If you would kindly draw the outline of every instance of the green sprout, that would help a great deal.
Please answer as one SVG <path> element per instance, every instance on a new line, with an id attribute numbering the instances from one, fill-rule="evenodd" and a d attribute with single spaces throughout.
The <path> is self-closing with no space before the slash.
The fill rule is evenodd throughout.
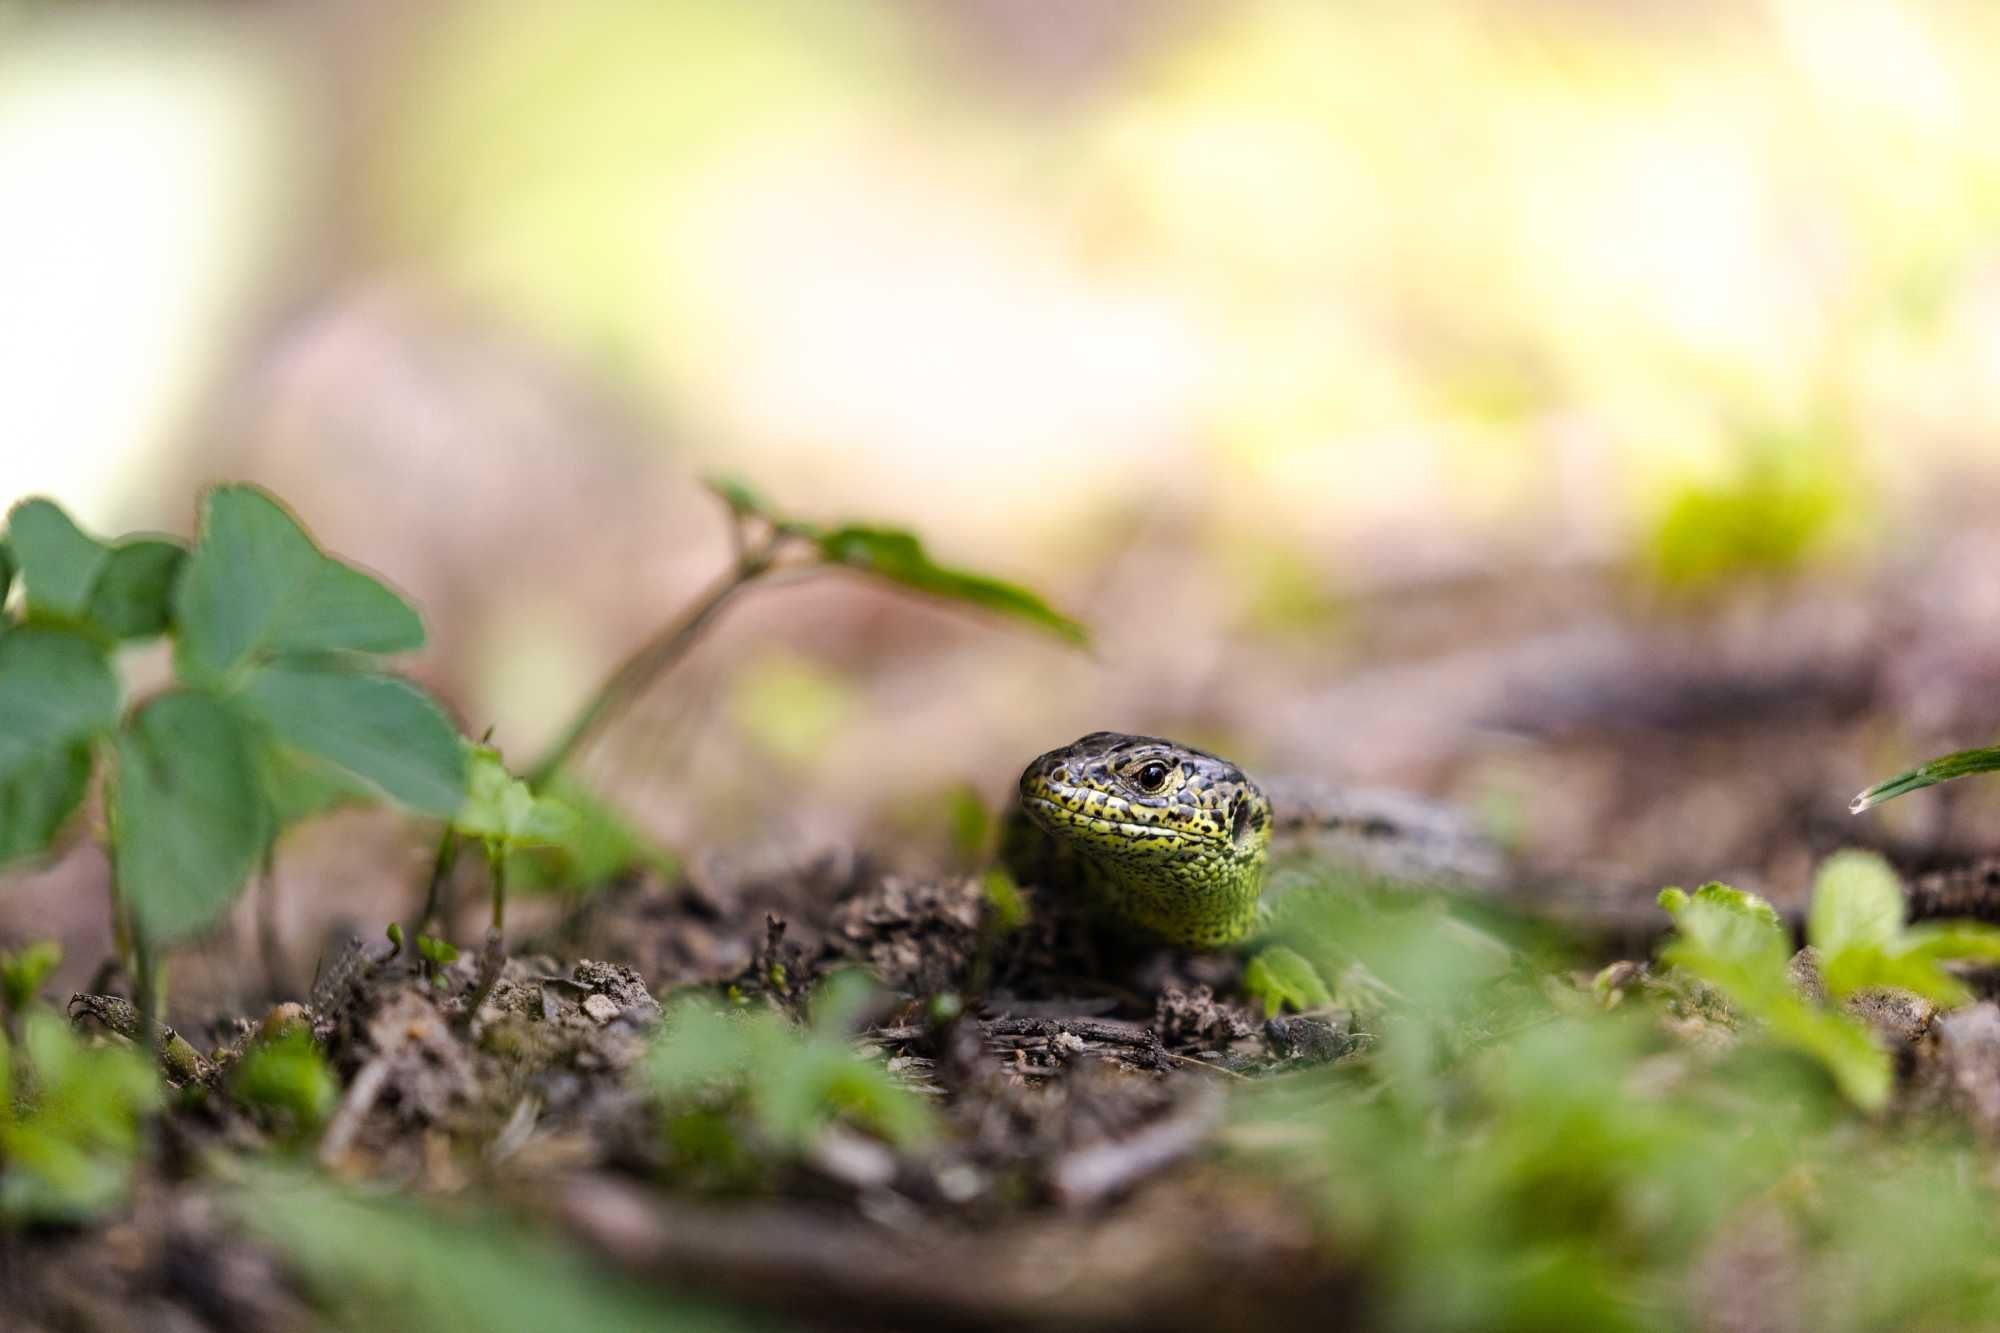
<path id="1" fill-rule="evenodd" d="M 673 1004 L 645 1067 L 654 1093 L 679 1114 L 670 1126 L 684 1146 L 689 1143 L 687 1116 L 704 1129 L 699 1139 L 721 1156 L 740 1142 L 729 1113 L 741 1109 L 764 1142 L 784 1153 L 804 1153 L 834 1119 L 850 1121 L 899 1147 L 918 1147 L 935 1132 L 928 1107 L 874 1058 L 858 1054 L 849 1043 L 850 1027 L 876 994 L 874 984 L 860 972 L 844 971 L 822 978 L 813 994 L 809 1022 L 803 1032 L 776 1011 L 729 1012 L 695 996 Z"/>
<path id="2" fill-rule="evenodd" d="M 1801 1051 L 1819 1062 L 1854 1104 L 1872 1112 L 1887 1103 L 1894 1077 L 1889 1058 L 1861 1023 L 1841 1011 L 1812 1003 L 1793 986 L 1788 974 L 1791 938 L 1773 908 L 1759 897 L 1711 883 L 1691 895 L 1671 887 L 1660 894 L 1661 905 L 1673 917 L 1677 933 L 1662 952 L 1662 960 L 1716 987 L 1744 1014 L 1762 1024 L 1776 1043 Z M 1847 850 L 1830 857 L 1817 872 L 1807 923 L 1807 939 L 1819 956 L 1819 971 L 1829 996 L 1837 1001 L 1869 989 L 1887 987 L 1913 991 L 1943 1008 L 1968 1003 L 1972 993 L 1943 963 L 2000 961 L 2000 929 L 1969 921 L 1905 926 L 1906 905 L 1898 877 L 1878 855 Z"/>

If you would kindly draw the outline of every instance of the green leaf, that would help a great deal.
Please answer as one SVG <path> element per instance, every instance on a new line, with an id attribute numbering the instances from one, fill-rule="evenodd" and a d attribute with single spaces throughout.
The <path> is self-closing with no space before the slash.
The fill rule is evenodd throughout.
<path id="1" fill-rule="evenodd" d="M 51 628 L 27 627 L 0 638 L 0 780 L 16 776 L 111 728 L 118 721 L 119 685 L 101 649 L 77 634 Z"/>
<path id="2" fill-rule="evenodd" d="M 1817 874 L 1808 920 L 1808 939 L 1828 962 L 1847 949 L 1893 947 L 1902 933 L 1906 911 L 1905 897 L 1898 876 L 1879 855 L 1853 850 L 1836 853 L 1825 862 Z"/>
<path id="3" fill-rule="evenodd" d="M 118 770 L 112 822 L 114 867 L 119 887 L 147 932 L 159 943 L 179 938 L 207 927 L 229 906 L 260 858 L 270 827 L 254 755 L 254 739 L 228 708 L 204 694 L 178 690 L 157 697 L 135 713 L 118 737 Z"/>
<path id="4" fill-rule="evenodd" d="M 52 940 L 38 940 L 23 946 L 19 949 L 0 953 L 0 998 L 9 1012 L 19 1013 L 37 996 L 49 976 L 61 963 L 63 954 L 60 944 Z M 0 1089 L 6 1086 L 4 1080 L 0 1080 Z"/>
<path id="5" fill-rule="evenodd" d="M 1863 1109 L 1876 1110 L 1885 1105 L 1894 1080 L 1891 1061 L 1862 1026 L 1850 1017 L 1809 1004 L 1788 984 L 1789 939 L 1774 909 L 1761 899 L 1720 884 L 1708 884 L 1690 896 L 1678 890 L 1663 890 L 1659 901 L 1674 916 L 1676 934 L 1662 951 L 1663 961 L 1719 988 L 1743 1014 L 1762 1023 L 1775 1041 L 1812 1056 L 1826 1069 L 1844 1095 Z"/>
<path id="6" fill-rule="evenodd" d="M 82 531 L 56 503 L 43 498 L 31 498 L 16 505 L 9 515 L 8 535 L 26 587 L 29 611 L 71 620 L 83 615 L 95 585 L 110 556 L 109 549 Z"/>
<path id="7" fill-rule="evenodd" d="M 465 800 L 467 767 L 462 739 L 438 705 L 418 687 L 395 677 L 350 669 L 335 661 L 272 663 L 254 673 L 239 697 L 241 704 L 269 725 L 283 741 L 371 783 L 393 799 L 421 811 L 449 819 Z"/>
<path id="8" fill-rule="evenodd" d="M 166 539 L 143 538 L 124 542 L 114 547 L 90 595 L 86 618 L 94 625 L 116 638 L 140 638 L 164 633 L 170 626 L 172 590 L 187 553 L 181 544 Z"/>
<path id="9" fill-rule="evenodd" d="M 1808 934 L 1821 955 L 1820 972 L 1829 994 L 1839 998 L 1869 988 L 1892 987 L 1913 991 L 1944 1007 L 1957 1006 L 1972 998 L 1968 987 L 1940 964 L 1947 961 L 2000 961 L 2000 930 L 1973 922 L 1943 922 L 1905 929 L 1906 904 L 1899 879 L 1887 862 L 1873 852 L 1845 851 L 1831 856 L 1816 877 Z"/>
<path id="10" fill-rule="evenodd" d="M 511 775 L 496 748 L 469 744 L 463 802 L 453 818 L 453 825 L 461 834 L 482 839 L 502 847 L 561 843 L 575 834 L 579 823 L 576 814 L 559 801 L 534 795 L 526 782 Z"/>
<path id="11" fill-rule="evenodd" d="M 81 1222 L 121 1203 L 127 1192 L 138 1153 L 140 1116 L 157 1102 L 159 1084 L 144 1060 L 131 1048 L 85 1046 L 57 1014 L 35 1009 L 28 1014 L 17 1061 L 28 1066 L 33 1094 L 17 1118 L 0 1115 L 0 1218 L 34 1221 Z"/>
<path id="12" fill-rule="evenodd" d="M 546 1333 L 550 1330 L 586 1329 L 596 1333 L 712 1333 L 768 1325 L 644 1285 L 587 1261 L 579 1252 L 500 1224 L 491 1214 L 470 1221 L 405 1201 L 362 1197 L 310 1174 L 261 1170 L 246 1174 L 250 1185 L 225 1200 L 232 1211 L 284 1254 L 347 1327 L 433 1333 L 458 1327 L 489 1333 Z"/>
<path id="13" fill-rule="evenodd" d="M 1246 992 L 1262 1004 L 1266 1017 L 1275 1017 L 1287 1004 L 1299 1011 L 1328 1006 L 1334 1002 L 1324 980 L 1309 961 L 1292 949 L 1282 946 L 1271 946 L 1260 950 L 1245 967 L 1243 985 Z"/>
<path id="14" fill-rule="evenodd" d="M 776 510 L 763 495 L 741 477 L 725 474 L 705 478 L 704 483 L 738 518 L 753 517 L 775 519 Z"/>
<path id="15" fill-rule="evenodd" d="M 0 607 L 4 606 L 10 590 L 15 568 L 11 547 L 4 537 L 0 535 Z"/>
<path id="16" fill-rule="evenodd" d="M 848 967 L 830 973 L 821 978 L 814 987 L 809 1006 L 809 1022 L 814 1036 L 843 1043 L 855 1029 L 863 1016 L 879 999 L 882 990 L 866 972 L 858 968 Z"/>
<path id="17" fill-rule="evenodd" d="M 454 945 L 440 938 L 422 934 L 416 941 L 416 952 L 424 959 L 438 967 L 444 967 L 456 962 L 461 953 Z"/>
<path id="18" fill-rule="evenodd" d="M 82 637 L 62 630 L 32 626 L 0 636 L 0 863 L 45 851 L 82 800 L 88 785 L 94 739 L 117 724 L 119 685 L 99 646 Z"/>
<path id="19" fill-rule="evenodd" d="M 1850 806 L 1850 812 L 1858 814 L 1902 795 L 1961 777 L 2000 770 L 2000 747 L 1987 747 L 1957 752 L 1943 756 L 1867 789 L 1855 797 Z"/>
<path id="20" fill-rule="evenodd" d="M 299 1129 L 309 1131 L 319 1126 L 338 1101 L 341 1086 L 305 1030 L 295 1029 L 254 1044 L 232 1073 L 229 1090 L 241 1102 L 279 1112 L 289 1117 Z"/>
<path id="21" fill-rule="evenodd" d="M 206 497 L 199 540 L 176 589 L 177 664 L 186 676 L 218 679 L 252 662 L 280 654 L 337 651 L 388 653 L 417 648 L 425 638 L 420 618 L 408 604 L 371 576 L 322 554 L 301 526 L 276 502 L 257 488 L 237 485 L 215 488 Z"/>
<path id="22" fill-rule="evenodd" d="M 59 751 L 10 778 L 0 779 L 0 866 L 17 858 L 37 855 L 48 849 L 83 799 L 87 791 L 93 759 L 92 746 L 80 742 Z"/>
<path id="23" fill-rule="evenodd" d="M 266 737 L 256 749 L 260 780 L 273 822 L 273 834 L 342 806 L 371 803 L 378 799 L 374 788 L 328 761 L 279 742 L 275 737 Z"/>
<path id="24" fill-rule="evenodd" d="M 518 849 L 508 868 L 510 886 L 523 889 L 554 888 L 581 890 L 600 888 L 632 870 L 646 868 L 668 878 L 677 872 L 675 855 L 632 827 L 616 809 L 565 774 L 559 774 L 545 789 L 545 797 L 565 807 L 575 816 L 566 835 L 551 845 Z"/>
<path id="25" fill-rule="evenodd" d="M 978 574 L 937 564 L 931 559 L 918 537 L 907 531 L 850 524 L 815 535 L 823 557 L 830 563 L 860 570 L 921 592 L 1017 618 L 1077 645 L 1088 644 L 1089 633 L 1081 624 L 1061 615 L 1036 595 L 1016 585 Z"/>

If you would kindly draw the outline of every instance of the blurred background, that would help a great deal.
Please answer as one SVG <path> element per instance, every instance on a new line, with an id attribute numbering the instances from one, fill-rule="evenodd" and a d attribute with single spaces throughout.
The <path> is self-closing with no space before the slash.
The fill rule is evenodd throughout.
<path id="1" fill-rule="evenodd" d="M 1251 766 L 1449 794 L 1552 863 L 1694 879 L 1736 873 L 1782 898 L 1830 838 L 1977 849 L 1999 806 L 1978 787 L 1842 824 L 1852 791 L 1938 749 L 1985 742 L 2000 711 L 2000 137 L 2000 13 L 1981 3 L 1434 3 L 813 0 L 82 7 L 0 2 L 0 501 L 47 492 L 98 531 L 188 530 L 205 481 L 254 479 L 288 501 L 329 549 L 385 575 L 424 610 L 433 642 L 409 667 L 511 755 L 527 759 L 627 649 L 692 599 L 730 557 L 704 474 L 738 473 L 802 516 L 907 524 L 943 559 L 1025 582 L 1096 630 L 1091 652 L 836 576 L 753 594 L 590 760 L 590 773 L 635 821 L 684 849 L 863 844 L 917 865 L 939 865 L 968 792 L 991 808 L 1030 756 L 1095 728 L 1160 731 L 1222 747 Z M 284 859 L 287 913 L 379 909 L 352 857 L 378 851 L 389 911 L 426 853 L 424 834 L 377 813 L 302 832 Z M 26 933 L 71 902 L 94 923 L 102 868 L 85 848 L 0 895 L 0 931 Z"/>

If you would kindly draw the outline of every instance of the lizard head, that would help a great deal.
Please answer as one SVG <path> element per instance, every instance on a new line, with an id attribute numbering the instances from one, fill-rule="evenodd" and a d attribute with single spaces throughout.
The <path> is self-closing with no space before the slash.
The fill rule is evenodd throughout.
<path id="1" fill-rule="evenodd" d="M 1175 943 L 1202 946 L 1227 943 L 1248 933 L 1253 923 L 1271 829 L 1271 807 L 1260 789 L 1235 765 L 1212 754 L 1160 738 L 1098 732 L 1036 758 L 1023 773 L 1019 785 L 1023 813 L 1059 847 L 1073 854 L 1119 915 Z"/>

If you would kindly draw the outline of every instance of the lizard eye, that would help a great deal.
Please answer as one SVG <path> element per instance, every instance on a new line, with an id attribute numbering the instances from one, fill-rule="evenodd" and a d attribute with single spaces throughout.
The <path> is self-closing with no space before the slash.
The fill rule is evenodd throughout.
<path id="1" fill-rule="evenodd" d="M 1246 798 L 1238 797 L 1233 810 L 1231 839 L 1240 841 L 1243 837 L 1249 822 L 1250 804 Z"/>
<path id="2" fill-rule="evenodd" d="M 1157 793 L 1165 786 L 1170 770 L 1166 764 L 1157 760 L 1148 763 L 1139 769 L 1135 777 L 1136 783 L 1141 790 L 1148 793 Z"/>

